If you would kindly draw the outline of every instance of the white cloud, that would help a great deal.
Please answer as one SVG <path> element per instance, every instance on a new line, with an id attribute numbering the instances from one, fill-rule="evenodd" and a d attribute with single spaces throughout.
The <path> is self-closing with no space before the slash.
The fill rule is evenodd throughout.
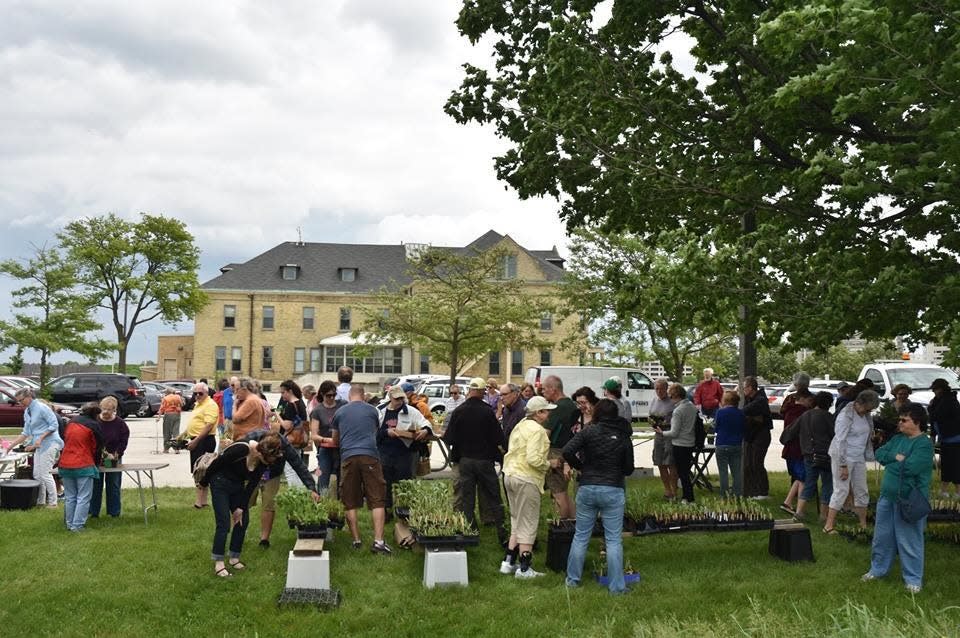
<path id="1" fill-rule="evenodd" d="M 455 0 L 412 0 L 403 4 L 370 0 L 257 2 L 253 1 L 84 2 L 68 8 L 60 2 L 34 0 L 6 5 L 0 27 L 0 112 L 0 221 L 17 229 L 17 241 L 0 240 L 7 257 L 24 256 L 24 242 L 44 243 L 73 218 L 112 212 L 131 217 L 144 210 L 187 220 L 203 250 L 203 277 L 210 277 L 227 261 L 245 261 L 281 241 L 296 239 L 299 226 L 306 241 L 467 243 L 492 228 L 536 250 L 564 244 L 566 238 L 553 201 L 521 201 L 494 176 L 492 158 L 502 147 L 491 129 L 459 126 L 442 112 L 443 103 L 462 78 L 461 63 L 487 56 L 458 35 L 453 24 L 461 3 Z M 152 356 L 153 344 L 132 358 Z"/>

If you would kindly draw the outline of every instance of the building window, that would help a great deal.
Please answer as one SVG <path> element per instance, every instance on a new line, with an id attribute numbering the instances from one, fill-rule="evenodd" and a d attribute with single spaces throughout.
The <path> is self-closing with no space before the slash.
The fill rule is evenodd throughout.
<path id="1" fill-rule="evenodd" d="M 498 376 L 500 373 L 500 352 L 491 352 L 489 355 L 489 368 L 488 373 L 489 375 Z"/>
<path id="2" fill-rule="evenodd" d="M 305 364 L 306 348 L 294 348 L 294 373 L 301 373 L 305 372 Z"/>
<path id="3" fill-rule="evenodd" d="M 419 374 L 430 374 L 430 361 L 429 356 L 425 354 L 421 354 L 420 359 Z"/>
<path id="4" fill-rule="evenodd" d="M 320 348 L 311 348 L 309 352 L 310 362 L 310 372 L 317 372 L 321 371 L 321 352 Z"/>
<path id="5" fill-rule="evenodd" d="M 263 306 L 262 313 L 262 329 L 266 330 L 270 330 L 274 329 L 274 306 Z"/>
<path id="6" fill-rule="evenodd" d="M 378 326 L 380 329 L 384 329 L 386 325 L 386 321 L 388 320 L 390 315 L 389 313 L 389 309 L 381 309 L 380 316 L 378 320 Z"/>
<path id="7" fill-rule="evenodd" d="M 348 306 L 340 309 L 339 331 L 349 331 L 351 328 L 351 310 Z"/>
<path id="8" fill-rule="evenodd" d="M 223 324 L 224 328 L 229 328 L 231 329 L 236 327 L 236 305 L 224 305 Z"/>
<path id="9" fill-rule="evenodd" d="M 265 370 L 272 370 L 273 366 L 273 346 L 264 346 L 262 349 L 262 363 L 261 367 Z"/>
<path id="10" fill-rule="evenodd" d="M 242 368 L 242 348 L 238 347 L 231 347 L 231 366 L 230 370 L 234 372 L 239 372 Z"/>
<path id="11" fill-rule="evenodd" d="M 303 307 L 302 322 L 302 328 L 305 330 L 314 330 L 314 307 Z"/>
<path id="12" fill-rule="evenodd" d="M 523 353 L 522 351 L 515 350 L 512 352 L 511 365 L 511 376 L 523 376 L 524 372 Z"/>
<path id="13" fill-rule="evenodd" d="M 552 366 L 552 352 L 549 350 L 541 350 L 540 353 L 540 366 Z"/>
<path id="14" fill-rule="evenodd" d="M 501 279 L 515 279 L 517 276 L 517 256 L 513 253 L 508 255 L 504 255 L 501 259 Z"/>
<path id="15" fill-rule="evenodd" d="M 553 330 L 552 313 L 546 312 L 541 316 L 540 323 L 540 330 L 545 332 Z"/>
<path id="16" fill-rule="evenodd" d="M 339 277 L 342 282 L 352 282 L 356 280 L 357 270 L 356 268 L 338 268 Z"/>
<path id="17" fill-rule="evenodd" d="M 343 365 L 351 367 L 357 373 L 400 374 L 402 370 L 402 348 L 396 348 L 388 347 L 384 348 L 366 349 L 366 356 L 362 357 L 354 355 L 354 346 L 328 346 L 324 347 L 325 372 L 334 373 Z"/>
<path id="18" fill-rule="evenodd" d="M 294 264 L 287 264 L 282 267 L 282 275 L 284 280 L 292 281 L 298 279 L 299 266 Z"/>
<path id="19" fill-rule="evenodd" d="M 226 346 L 215 346 L 215 371 L 226 371 Z"/>

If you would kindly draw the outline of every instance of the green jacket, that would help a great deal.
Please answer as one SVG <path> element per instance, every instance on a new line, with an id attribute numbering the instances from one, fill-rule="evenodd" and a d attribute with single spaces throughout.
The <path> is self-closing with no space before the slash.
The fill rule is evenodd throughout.
<path id="1" fill-rule="evenodd" d="M 898 434 L 875 452 L 876 460 L 886 467 L 881 485 L 881 495 L 895 500 L 899 494 L 906 496 L 912 487 L 916 487 L 925 495 L 929 495 L 933 462 L 933 446 L 929 436 L 921 434 L 911 439 L 902 434 Z M 896 454 L 904 454 L 906 458 L 902 461 L 896 461 Z"/>

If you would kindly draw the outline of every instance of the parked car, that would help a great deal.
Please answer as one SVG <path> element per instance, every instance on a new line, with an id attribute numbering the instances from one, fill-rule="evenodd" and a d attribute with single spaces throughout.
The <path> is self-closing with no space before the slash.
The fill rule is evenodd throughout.
<path id="1" fill-rule="evenodd" d="M 859 378 L 867 378 L 874 382 L 875 389 L 883 400 L 892 400 L 892 388 L 899 384 L 905 384 L 913 390 L 909 400 L 927 406 L 934 396 L 930 388 L 931 383 L 938 378 L 944 378 L 954 390 L 960 389 L 960 377 L 952 370 L 935 365 L 896 360 L 897 361 L 876 361 L 863 366 Z"/>
<path id="2" fill-rule="evenodd" d="M 0 387 L 0 426 L 11 427 L 22 427 L 24 423 L 23 415 L 25 408 L 15 400 L 15 391 L 5 387 Z M 67 417 L 77 412 L 72 406 L 62 404 L 54 403 L 54 409 L 57 413 Z"/>
<path id="3" fill-rule="evenodd" d="M 21 387 L 30 387 L 36 390 L 40 389 L 40 384 L 31 378 L 27 377 L 12 375 L 5 375 L 0 378 L 0 382 L 5 386 L 18 388 Z"/>
<path id="4" fill-rule="evenodd" d="M 164 393 L 170 387 L 154 382 L 141 382 L 145 390 L 146 405 L 137 416 L 154 416 L 158 412 Z"/>
<path id="5" fill-rule="evenodd" d="M 49 385 L 53 401 L 73 406 L 79 406 L 90 401 L 98 401 L 108 396 L 114 396 L 118 402 L 118 415 L 122 418 L 139 414 L 146 404 L 145 390 L 137 377 L 118 373 L 72 373 L 56 378 Z"/>
<path id="6" fill-rule="evenodd" d="M 405 383 L 410 383 L 416 385 L 429 380 L 441 379 L 446 378 L 442 375 L 420 374 L 415 375 L 405 375 L 388 378 L 383 385 L 383 397 L 386 397 L 387 393 L 391 387 Z"/>
<path id="7" fill-rule="evenodd" d="M 191 411 L 195 403 L 195 398 L 193 394 L 193 386 L 196 384 L 190 380 L 160 380 L 155 383 L 174 388 L 182 398 L 184 403 L 183 407 L 184 411 Z"/>
<path id="8" fill-rule="evenodd" d="M 448 376 L 442 379 L 435 379 L 423 382 L 417 387 L 416 392 L 427 396 L 430 410 L 435 413 L 440 414 L 445 411 L 445 403 L 449 396 L 450 381 Z M 467 386 L 471 379 L 467 377 L 456 377 L 455 381 L 462 389 L 465 395 Z"/>
<path id="9" fill-rule="evenodd" d="M 787 386 L 765 386 L 765 392 L 768 398 L 768 401 L 771 414 L 775 416 L 779 416 L 784 399 L 788 393 L 789 387 Z"/>

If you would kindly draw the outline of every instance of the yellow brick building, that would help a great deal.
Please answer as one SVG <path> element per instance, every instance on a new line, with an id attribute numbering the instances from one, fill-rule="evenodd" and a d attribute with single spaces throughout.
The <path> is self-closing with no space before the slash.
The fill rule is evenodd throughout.
<path id="1" fill-rule="evenodd" d="M 221 268 L 221 275 L 203 284 L 210 301 L 196 318 L 192 350 L 193 377 L 252 376 L 273 387 L 287 377 L 316 384 L 325 379 L 335 380 L 338 366 L 348 365 L 355 369 L 354 380 L 376 390 L 387 379 L 406 374 L 449 374 L 450 369 L 431 362 L 405 343 L 377 347 L 371 355 L 361 359 L 351 355 L 355 341 L 350 333 L 364 320 L 360 309 L 373 304 L 371 292 L 394 283 L 410 283 L 406 276 L 407 256 L 420 245 L 369 245 L 285 242 L 242 264 L 230 264 Z M 459 373 L 469 376 L 494 376 L 505 381 L 520 381 L 527 367 L 534 365 L 577 365 L 578 357 L 561 349 L 558 344 L 577 327 L 577 318 L 544 317 L 541 321 L 541 338 L 554 344 L 548 349 L 491 353 L 466 365 Z M 524 280 L 527 291 L 554 297 L 563 272 L 563 260 L 555 250 L 529 251 L 507 236 L 490 231 L 467 246 L 482 250 L 506 246 L 509 254 L 504 265 L 504 276 Z"/>

